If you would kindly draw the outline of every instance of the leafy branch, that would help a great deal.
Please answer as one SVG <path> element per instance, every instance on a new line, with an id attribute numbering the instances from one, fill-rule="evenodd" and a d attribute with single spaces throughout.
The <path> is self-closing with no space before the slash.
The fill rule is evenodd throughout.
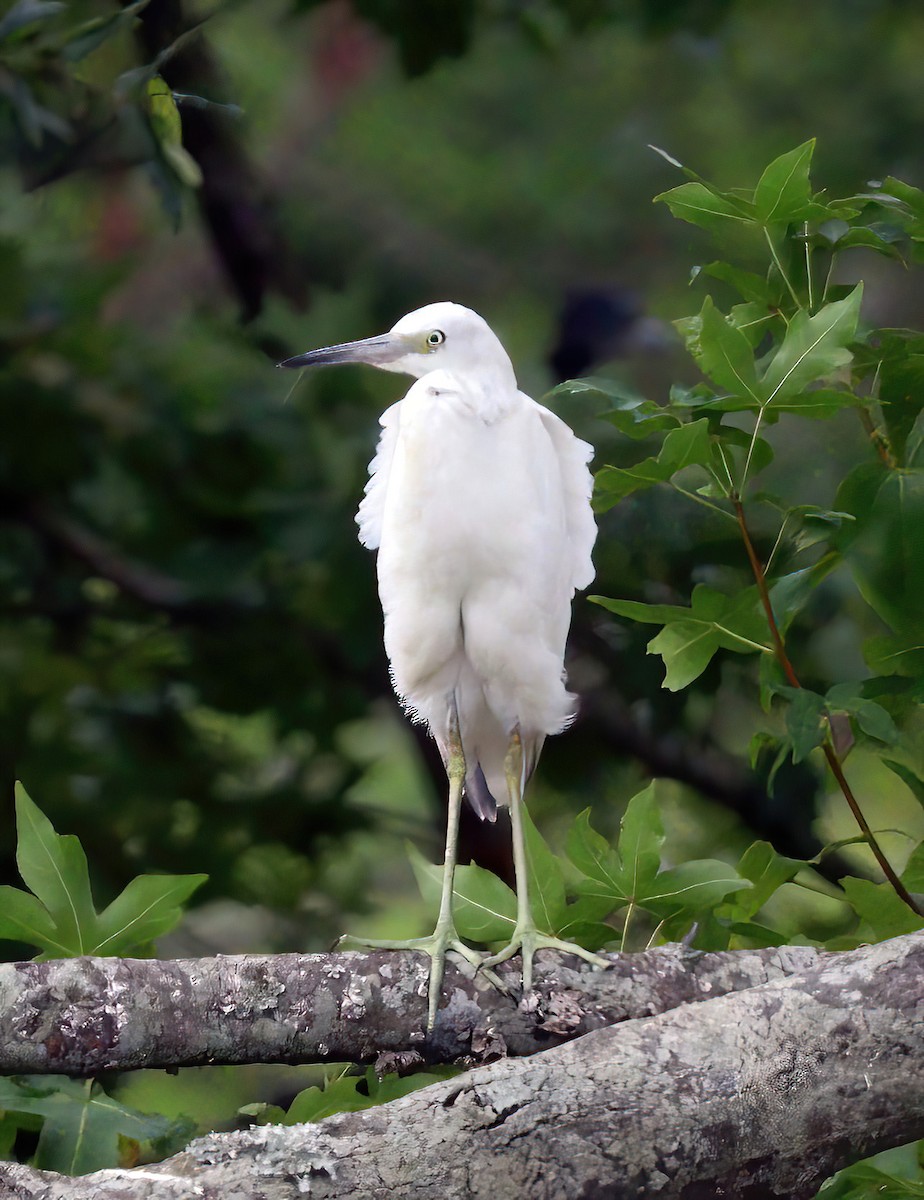
<path id="1" fill-rule="evenodd" d="M 863 330 L 860 323 L 863 284 L 832 285 L 832 265 L 840 254 L 858 246 L 893 259 L 920 257 L 924 238 L 924 192 L 891 178 L 871 191 L 835 201 L 811 190 L 812 140 L 773 160 L 752 191 L 723 191 L 664 154 L 688 181 L 659 196 L 675 215 L 745 249 L 747 266 L 718 260 L 695 270 L 694 280 L 714 280 L 741 298 L 726 311 L 707 293 L 698 314 L 674 322 L 704 379 L 691 388 L 674 387 L 666 405 L 636 397 L 612 380 L 586 380 L 564 384 L 559 391 L 597 391 L 612 401 L 606 418 L 633 440 L 660 440 L 660 447 L 639 462 L 604 466 L 597 474 L 595 503 L 600 512 L 658 483 L 735 522 L 754 585 L 727 592 L 698 583 L 688 607 L 602 597 L 592 598 L 618 616 L 663 626 L 647 647 L 665 663 L 664 687 L 676 691 L 693 684 L 719 650 L 761 654 L 777 665 L 782 678 L 761 666 L 761 698 L 783 705 L 787 734 L 758 733 L 753 745 L 779 747 L 768 785 L 787 754 L 797 763 L 818 747 L 891 888 L 916 917 L 924 916 L 911 887 L 891 866 L 844 773 L 843 759 L 858 739 L 920 798 L 924 798 L 924 761 L 916 731 L 924 717 L 924 692 L 916 681 L 924 671 L 924 627 L 919 599 L 924 578 L 924 355 L 924 334 L 911 330 Z M 753 481 L 775 457 L 766 432 L 781 419 L 832 420 L 849 407 L 858 412 L 878 461 L 860 464 L 842 482 L 832 509 L 785 502 L 765 493 L 751 494 Z M 834 568 L 846 568 L 874 615 L 891 631 L 868 639 L 863 649 L 872 677 L 834 686 L 825 697 L 804 687 L 785 648 L 786 630 Z M 766 564 L 761 561 L 746 516 L 746 504 L 783 514 Z M 748 432 L 736 418 L 740 413 L 754 417 Z M 763 256 L 763 273 L 750 269 Z"/>

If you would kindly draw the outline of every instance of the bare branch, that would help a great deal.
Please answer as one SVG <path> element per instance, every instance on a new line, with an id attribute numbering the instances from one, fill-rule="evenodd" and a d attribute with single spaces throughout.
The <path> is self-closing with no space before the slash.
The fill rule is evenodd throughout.
<path id="1" fill-rule="evenodd" d="M 530 1196 L 533 1200 L 633 1196 L 683 1200 L 709 1196 L 809 1198 L 832 1171 L 871 1153 L 924 1135 L 924 1005 L 921 1000 L 924 936 L 917 934 L 819 960 L 798 975 L 650 1017 L 616 1024 L 527 1059 L 504 1059 L 374 1109 L 332 1117 L 316 1125 L 262 1128 L 202 1138 L 167 1162 L 137 1170 L 110 1170 L 75 1180 L 0 1163 L 0 1185 L 21 1200 L 219 1200 L 292 1200 L 306 1194 L 317 1200 L 362 1196 L 364 1200 Z"/>
<path id="2" fill-rule="evenodd" d="M 427 959 L 413 952 L 338 953 L 321 955 L 234 956 L 166 961 L 90 957 L 0 965 L 0 1074 L 39 1073 L 95 1074 L 109 1069 L 263 1062 L 371 1061 L 383 1054 L 411 1054 L 431 1062 L 477 1061 L 544 1050 L 605 1025 L 778 980 L 809 967 L 824 956 L 806 947 L 705 954 L 674 945 L 614 958 L 610 970 L 599 972 L 576 958 L 546 951 L 537 956 L 536 990 L 520 1005 L 518 971 L 512 963 L 500 971 L 511 987 L 508 996 L 449 963 L 437 1026 L 425 1040 Z"/>

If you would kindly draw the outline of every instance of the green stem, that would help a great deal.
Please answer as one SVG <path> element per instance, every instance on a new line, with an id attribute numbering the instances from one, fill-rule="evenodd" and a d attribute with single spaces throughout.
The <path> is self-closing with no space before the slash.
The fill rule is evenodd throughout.
<path id="1" fill-rule="evenodd" d="M 828 765 L 869 847 L 888 881 L 902 901 L 920 917 L 924 914 L 895 872 L 882 850 L 859 805 L 845 776 L 841 760 L 828 736 L 822 747 Z M 739 527 L 769 627 L 776 657 L 790 685 L 796 688 L 802 687 L 786 651 L 783 639 L 774 616 L 765 573 L 752 542 L 740 499 L 734 497 L 733 502 Z"/>
<path id="2" fill-rule="evenodd" d="M 810 312 L 814 311 L 813 290 L 813 283 L 811 265 L 811 249 L 808 237 L 808 222 L 804 222 L 804 236 L 805 262 L 807 286 L 808 298 L 808 307 Z"/>
<path id="3" fill-rule="evenodd" d="M 672 479 L 671 485 L 677 492 L 686 498 L 697 503 L 730 520 L 735 521 L 734 515 L 703 497 L 691 492 L 677 484 Z"/>
<path id="4" fill-rule="evenodd" d="M 882 430 L 878 429 L 868 408 L 861 405 L 857 410 L 861 423 L 880 459 L 887 468 L 894 471 L 898 466 L 890 442 Z"/>

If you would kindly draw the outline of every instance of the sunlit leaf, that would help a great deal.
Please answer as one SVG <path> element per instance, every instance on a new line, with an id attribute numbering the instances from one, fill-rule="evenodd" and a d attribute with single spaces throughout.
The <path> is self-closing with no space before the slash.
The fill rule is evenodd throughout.
<path id="1" fill-rule="evenodd" d="M 737 873 L 752 884 L 751 889 L 737 894 L 731 904 L 731 913 L 737 920 L 753 917 L 767 902 L 783 884 L 791 881 L 804 865 L 802 861 L 781 855 L 766 841 L 756 841 L 746 850 L 737 864 Z"/>
<path id="2" fill-rule="evenodd" d="M 458 932 L 462 937 L 478 942 L 487 943 L 509 939 L 515 926 L 517 906 L 515 893 L 493 873 L 475 865 L 456 867 L 453 883 L 453 914 Z M 423 898 L 435 912 L 439 903 L 444 868 L 426 861 L 413 845 L 408 844 L 407 851 Z"/>
<path id="3" fill-rule="evenodd" d="M 623 877 L 630 896 L 638 895 L 648 887 L 658 873 L 660 862 L 660 852 L 664 839 L 664 835 L 655 795 L 655 783 L 651 782 L 648 786 L 631 798 L 621 821 L 618 846 L 620 859 L 623 865 Z"/>
<path id="4" fill-rule="evenodd" d="M 863 922 L 860 935 L 876 941 L 887 939 L 924 928 L 924 920 L 912 911 L 897 894 L 889 882 L 879 884 L 852 876 L 839 880 L 846 898 Z"/>
<path id="5" fill-rule="evenodd" d="M 752 347 L 745 335 L 727 320 L 715 307 L 711 299 L 707 295 L 697 321 L 694 335 L 688 339 L 688 346 L 704 374 L 732 395 L 744 396 L 759 404 L 762 398 L 758 393 L 758 383 Z"/>
<path id="6" fill-rule="evenodd" d="M 654 200 L 666 203 L 675 217 L 700 226 L 712 232 L 724 235 L 729 227 L 753 225 L 755 221 L 753 207 L 744 201 L 717 193 L 701 182 L 690 181 L 656 196 Z"/>
<path id="7" fill-rule="evenodd" d="M 713 907 L 730 894 L 750 889 L 752 885 L 727 864 L 718 860 L 704 859 L 689 861 L 660 872 L 647 891 L 639 897 L 639 902 L 649 911 L 665 916 L 684 909 L 694 913 L 703 908 Z"/>
<path id="8" fill-rule="evenodd" d="M 72 835 L 58 835 L 49 821 L 31 800 L 22 785 L 17 782 L 15 793 L 17 828 L 17 863 L 22 879 L 47 910 L 58 930 L 58 939 L 71 955 L 85 954 L 96 940 L 97 920 L 92 901 L 86 857 L 78 839 Z"/>
<path id="9" fill-rule="evenodd" d="M 764 393 L 770 404 L 795 396 L 816 380 L 831 376 L 833 372 L 849 363 L 852 357 L 848 344 L 854 339 L 863 290 L 862 284 L 858 284 L 846 298 L 826 305 L 811 317 L 802 309 L 795 314 L 778 349 L 771 359 L 761 382 Z"/>
<path id="10" fill-rule="evenodd" d="M 763 172 L 754 193 L 754 206 L 757 215 L 763 224 L 799 222 L 818 216 L 822 211 L 818 205 L 813 204 L 809 178 L 809 171 L 816 141 L 812 139 L 771 161 Z"/>
<path id="11" fill-rule="evenodd" d="M 207 880 L 208 875 L 144 875 L 135 877 L 99 916 L 96 942 L 87 952 L 99 955 L 121 955 L 145 945 L 175 927 L 182 915 L 183 906 L 192 894 Z"/>

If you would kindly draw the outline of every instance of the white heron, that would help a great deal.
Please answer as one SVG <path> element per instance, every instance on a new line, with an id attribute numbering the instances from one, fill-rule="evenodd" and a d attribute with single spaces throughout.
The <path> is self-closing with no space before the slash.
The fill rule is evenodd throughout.
<path id="1" fill-rule="evenodd" d="M 384 618 L 384 639 L 395 690 L 412 718 L 426 722 L 439 748 L 449 781 L 449 809 L 439 917 L 432 937 L 400 942 L 349 941 L 351 945 L 424 950 L 430 957 L 428 1028 L 435 1022 L 447 949 L 457 952 L 474 965 L 488 968 L 522 952 L 523 991 L 531 989 L 533 954 L 545 947 L 573 952 L 601 966 L 607 962 L 578 946 L 540 933 L 531 914 L 522 815 L 523 792 L 547 735 L 561 732 L 573 718 L 574 699 L 565 686 L 563 660 L 574 592 L 589 585 L 594 575 L 591 554 L 597 532 L 590 504 L 592 481 L 588 466 L 593 451 L 560 418 L 519 391 L 511 361 L 490 326 L 472 310 L 449 302 L 430 304 L 403 317 L 384 335 L 310 351 L 279 364 L 291 368 L 356 361 L 417 378 L 405 397 L 381 415 L 382 431 L 357 519 L 361 544 L 378 552 L 377 573 Z M 494 821 L 497 805 L 510 804 L 518 915 L 509 945 L 485 959 L 459 939 L 451 909 L 459 816 L 463 794 L 481 818 Z"/>

